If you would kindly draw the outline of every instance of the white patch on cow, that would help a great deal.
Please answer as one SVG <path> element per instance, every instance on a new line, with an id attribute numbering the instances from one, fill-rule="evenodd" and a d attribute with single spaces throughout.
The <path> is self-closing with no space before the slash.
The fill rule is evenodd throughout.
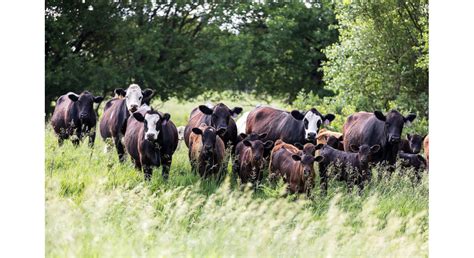
<path id="1" fill-rule="evenodd" d="M 184 136 L 185 126 L 180 126 L 177 128 L 178 134 L 178 138 L 179 140 L 183 140 L 184 138 Z"/>
<path id="2" fill-rule="evenodd" d="M 126 101 L 126 105 L 128 110 L 132 110 L 132 107 L 136 107 L 134 108 L 136 109 L 141 106 L 142 102 L 143 96 L 141 89 L 137 84 L 131 84 L 128 88 L 126 92 L 126 97 L 125 95 Z"/>
<path id="3" fill-rule="evenodd" d="M 210 102 L 208 102 L 204 105 L 211 109 L 215 108 L 214 107 L 214 105 Z"/>
<path id="4" fill-rule="evenodd" d="M 158 129 L 157 131 L 156 128 L 158 126 L 156 126 L 160 119 L 160 116 L 157 114 L 145 114 L 145 117 L 144 117 L 147 123 L 147 130 L 145 133 L 145 139 L 148 139 L 148 137 L 153 137 L 153 140 L 157 140 L 159 133 Z"/>
<path id="5" fill-rule="evenodd" d="M 412 122 L 408 120 L 405 122 L 405 126 L 410 127 L 412 123 L 410 123 Z"/>
<path id="6" fill-rule="evenodd" d="M 236 122 L 237 129 L 238 131 L 238 135 L 242 133 L 246 133 L 246 124 L 247 118 L 250 112 L 245 112 Z"/>
<path id="7" fill-rule="evenodd" d="M 311 111 L 308 111 L 305 115 L 304 119 L 308 120 L 308 126 L 309 127 L 305 128 L 305 137 L 307 140 L 310 133 L 314 133 L 316 137 L 316 135 L 318 131 L 318 121 L 321 121 L 322 123 L 322 118 Z"/>
<path id="8" fill-rule="evenodd" d="M 142 112 L 142 111 L 146 112 L 151 110 L 151 107 L 146 104 L 142 104 L 138 109 L 137 112 Z"/>

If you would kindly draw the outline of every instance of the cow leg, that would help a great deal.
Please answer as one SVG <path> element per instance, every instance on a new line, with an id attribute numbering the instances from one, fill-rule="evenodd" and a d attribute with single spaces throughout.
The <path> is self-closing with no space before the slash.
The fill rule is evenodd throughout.
<path id="1" fill-rule="evenodd" d="M 92 129 L 89 133 L 89 147 L 91 147 L 91 149 L 94 145 L 96 134 L 94 129 Z"/>
<path id="2" fill-rule="evenodd" d="M 82 131 L 81 127 L 79 127 L 75 129 L 75 136 L 74 134 L 72 138 L 71 136 L 71 140 L 73 144 L 73 145 L 77 147 L 79 144 L 82 138 Z"/>
<path id="3" fill-rule="evenodd" d="M 172 161 L 172 156 L 168 154 L 165 154 L 161 156 L 162 166 L 162 175 L 165 180 L 167 180 L 169 176 L 169 173 Z"/>
<path id="4" fill-rule="evenodd" d="M 144 177 L 146 181 L 149 181 L 151 179 L 152 175 L 152 167 L 147 165 L 146 165 L 144 166 L 143 167 Z"/>
<path id="5" fill-rule="evenodd" d="M 122 162 L 124 161 L 124 153 L 125 155 L 124 147 L 119 136 L 115 137 L 114 136 L 114 140 L 115 146 L 117 150 L 119 161 Z"/>
<path id="6" fill-rule="evenodd" d="M 319 166 L 320 185 L 320 190 L 321 194 L 325 196 L 327 194 L 328 182 L 327 169 L 327 165 L 321 164 Z"/>

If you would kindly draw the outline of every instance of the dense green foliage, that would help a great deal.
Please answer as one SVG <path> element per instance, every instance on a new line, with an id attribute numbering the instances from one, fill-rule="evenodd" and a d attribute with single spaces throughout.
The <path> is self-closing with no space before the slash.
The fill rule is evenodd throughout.
<path id="1" fill-rule="evenodd" d="M 337 3 L 335 10 L 339 24 L 338 28 L 340 35 L 339 42 L 325 49 L 328 59 L 324 66 L 325 80 L 329 89 L 335 90 L 344 102 L 353 104 L 357 110 L 388 110 L 393 107 L 404 112 L 416 112 L 421 116 L 428 117 L 428 1 L 411 1 L 385 0 L 383 1 L 359 1 L 352 3 L 346 1 Z"/>
<path id="2" fill-rule="evenodd" d="M 97 94 L 110 95 L 114 88 L 126 86 L 133 81 L 144 87 L 154 88 L 162 100 L 175 96 L 184 100 L 212 90 L 229 90 L 253 92 L 261 95 L 284 96 L 292 101 L 300 89 L 314 90 L 321 94 L 329 94 L 322 90 L 322 73 L 318 69 L 325 57 L 321 50 L 337 40 L 337 31 L 329 27 L 337 22 L 331 4 L 313 4 L 307 7 L 302 3 L 277 3 L 207 4 L 179 2 L 155 4 L 138 1 L 101 1 L 84 4 L 80 1 L 47 0 L 46 8 L 46 112 L 51 112 L 51 101 L 70 90 L 78 92 L 87 89 Z"/>

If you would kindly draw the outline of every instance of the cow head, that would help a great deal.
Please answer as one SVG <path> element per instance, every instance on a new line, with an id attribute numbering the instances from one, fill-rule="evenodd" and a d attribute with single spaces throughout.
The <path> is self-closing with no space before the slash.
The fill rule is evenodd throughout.
<path id="1" fill-rule="evenodd" d="M 409 147 L 412 153 L 417 154 L 420 152 L 424 137 L 420 135 L 414 134 L 413 135 L 407 134 L 407 139 L 409 143 Z"/>
<path id="2" fill-rule="evenodd" d="M 351 151 L 357 153 L 358 155 L 358 159 L 361 163 L 365 165 L 369 163 L 372 159 L 373 154 L 377 153 L 381 148 L 381 146 L 377 144 L 372 146 L 366 145 L 368 144 L 364 144 L 360 146 L 354 145 L 350 145 Z"/>
<path id="3" fill-rule="evenodd" d="M 243 139 L 243 144 L 251 149 L 251 154 L 252 158 L 251 163 L 252 167 L 259 168 L 260 168 L 263 163 L 261 162 L 263 158 L 263 156 L 265 149 L 268 150 L 272 148 L 273 146 L 273 141 L 270 140 L 263 142 L 259 139 L 250 140 L 248 139 Z"/>
<path id="4" fill-rule="evenodd" d="M 313 165 L 315 161 L 319 163 L 323 161 L 325 159 L 321 156 L 319 156 L 315 157 L 309 153 L 307 153 L 304 151 L 300 151 L 296 154 L 293 154 L 292 157 L 293 160 L 299 162 L 302 167 L 304 179 L 306 180 L 309 176 L 314 176 L 314 167 Z"/>
<path id="5" fill-rule="evenodd" d="M 86 91 L 85 91 L 78 95 L 74 93 L 70 93 L 67 95 L 69 99 L 73 101 L 75 106 L 77 107 L 79 119 L 83 122 L 93 122 L 96 116 L 95 117 L 95 112 L 93 108 L 93 103 L 100 103 L 104 98 L 101 96 L 96 96 L 98 97 L 93 96 L 90 92 Z"/>
<path id="6" fill-rule="evenodd" d="M 326 144 L 329 146 L 330 146 L 335 149 L 340 149 L 340 145 L 341 145 L 343 140 L 343 136 L 338 137 L 340 138 L 335 137 L 337 136 L 331 135 L 327 138 Z"/>
<path id="7" fill-rule="evenodd" d="M 192 129 L 193 134 L 201 135 L 202 147 L 202 151 L 204 155 L 207 155 L 212 154 L 215 148 L 216 144 L 216 137 L 220 134 L 222 133 L 223 129 L 216 130 L 215 128 L 211 126 L 207 126 L 202 124 L 200 127 L 196 127 Z"/>
<path id="8" fill-rule="evenodd" d="M 385 123 L 385 130 L 388 142 L 392 144 L 398 144 L 401 140 L 401 136 L 404 125 L 412 122 L 416 118 L 416 114 L 410 114 L 405 117 L 395 110 L 392 110 L 386 115 L 379 111 L 373 111 L 376 118 Z"/>
<path id="9" fill-rule="evenodd" d="M 225 104 L 221 103 L 220 103 L 215 106 L 211 107 L 207 105 L 201 105 L 199 106 L 199 110 L 203 113 L 211 116 L 211 124 L 209 124 L 218 130 L 219 130 L 223 129 L 224 134 L 229 124 L 231 117 L 235 117 L 242 112 L 242 108 L 240 107 L 235 107 L 232 109 L 228 108 Z"/>
<path id="10" fill-rule="evenodd" d="M 127 109 L 132 113 L 136 111 L 142 104 L 146 104 L 149 105 L 152 97 L 154 93 L 154 91 L 150 89 L 146 89 L 142 91 L 140 87 L 136 84 L 131 84 L 127 89 L 126 91 L 120 88 L 114 90 L 116 96 L 122 96 L 125 98 L 126 102 Z"/>
<path id="11" fill-rule="evenodd" d="M 163 126 L 167 124 L 170 118 L 170 114 L 166 113 L 162 115 L 154 110 L 148 110 L 144 116 L 138 112 L 133 113 L 133 117 L 138 121 L 144 123 L 144 140 L 153 141 L 151 142 L 158 140 L 158 136 L 161 131 Z"/>
<path id="12" fill-rule="evenodd" d="M 323 115 L 318 111 L 314 107 L 304 114 L 297 110 L 291 111 L 291 115 L 297 120 L 303 120 L 304 127 L 305 133 L 305 138 L 307 141 L 314 142 L 318 133 L 320 128 L 321 128 L 322 124 L 328 125 L 328 124 L 335 119 L 335 115 L 331 114 Z"/>

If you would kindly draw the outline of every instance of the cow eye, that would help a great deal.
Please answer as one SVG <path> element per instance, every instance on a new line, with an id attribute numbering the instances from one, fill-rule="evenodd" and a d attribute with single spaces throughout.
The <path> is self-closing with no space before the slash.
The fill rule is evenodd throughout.
<path id="1" fill-rule="evenodd" d="M 304 125 L 307 129 L 308 127 L 308 120 L 306 119 L 304 119 Z"/>
<path id="2" fill-rule="evenodd" d="M 139 97 L 139 100 L 143 99 L 141 98 L 143 97 Z"/>

